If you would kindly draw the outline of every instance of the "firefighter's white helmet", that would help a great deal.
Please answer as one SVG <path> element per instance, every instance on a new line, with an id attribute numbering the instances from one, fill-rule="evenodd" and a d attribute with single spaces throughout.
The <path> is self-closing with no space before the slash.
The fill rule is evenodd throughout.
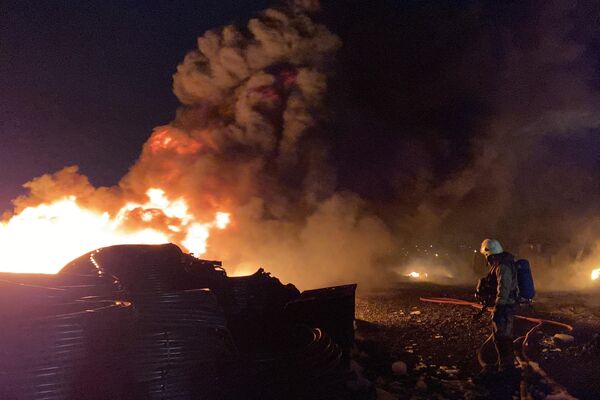
<path id="1" fill-rule="evenodd" d="M 481 245 L 480 251 L 486 258 L 491 255 L 503 253 L 503 249 L 499 241 L 494 239 L 484 239 Z"/>

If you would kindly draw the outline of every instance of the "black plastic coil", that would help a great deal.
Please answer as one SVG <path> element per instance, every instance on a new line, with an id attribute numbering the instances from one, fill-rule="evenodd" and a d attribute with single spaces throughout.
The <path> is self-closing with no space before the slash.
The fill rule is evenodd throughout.
<path id="1" fill-rule="evenodd" d="M 118 366 L 124 357 L 122 339 L 118 344 L 114 339 L 115 327 L 125 327 L 131 318 L 129 303 L 115 302 L 79 302 L 64 304 L 55 304 L 48 307 L 46 311 L 55 310 L 53 315 L 14 319 L 5 324 L 0 334 L 0 398 L 5 399 L 34 400 L 62 400 L 83 398 L 76 393 L 85 393 L 87 383 L 96 382 L 100 379 L 114 382 L 119 379 L 109 379 L 120 370 Z M 93 377 L 85 372 L 89 370 L 94 370 Z"/>
<path id="2" fill-rule="evenodd" d="M 64 295 L 73 299 L 92 296 L 106 300 L 123 299 L 125 294 L 119 282 L 114 277 L 103 274 L 98 271 L 97 273 L 85 274 L 60 274 L 56 276 L 56 287 L 65 291 Z"/>
<path id="3" fill-rule="evenodd" d="M 229 282 L 232 292 L 232 302 L 228 311 L 233 314 L 250 314 L 259 313 L 266 309 L 268 305 L 267 295 L 268 291 L 265 287 L 265 279 L 259 275 L 251 275 L 253 276 L 237 277 L 230 278 Z"/>
<path id="4" fill-rule="evenodd" d="M 161 293 L 135 293 L 131 295 L 137 314 L 137 322 L 143 329 L 150 330 L 154 327 L 161 330 L 167 327 L 184 329 L 211 328 L 226 329 L 226 319 L 212 292 L 208 290 L 199 289 Z"/>
<path id="5" fill-rule="evenodd" d="M 259 354 L 248 354 L 240 361 L 238 366 L 232 368 L 230 391 L 227 396 L 231 398 L 244 398 L 250 400 L 302 399 L 307 400 L 345 399 L 345 383 L 351 375 L 341 365 L 341 350 L 320 329 L 299 328 L 304 339 L 287 349 L 276 352 Z M 260 381 L 260 385 L 255 384 Z"/>
<path id="6" fill-rule="evenodd" d="M 11 276 L 9 280 L 0 280 L 0 317 L 3 323 L 24 318 L 31 318 L 35 316 L 42 316 L 47 315 L 52 312 L 48 307 L 65 297 L 65 291 L 61 289 L 44 287 L 29 283 L 19 282 L 18 276 Z"/>
<path id="7" fill-rule="evenodd" d="M 210 365 L 196 365 L 191 374 L 189 368 L 174 368 L 164 371 L 153 381 L 146 383 L 146 392 L 143 398 L 148 399 L 175 400 L 191 400 L 216 399 L 225 398 L 219 396 L 215 391 L 217 381 Z"/>
<path id="8" fill-rule="evenodd" d="M 148 265 L 143 265 L 138 267 L 140 271 L 135 276 L 139 278 L 134 282 L 129 282 L 124 284 L 128 286 L 128 290 L 131 292 L 160 293 L 172 291 L 177 286 L 177 282 L 175 278 L 168 268 L 166 268 L 162 265 L 156 264 L 150 264 Z"/>
<path id="9" fill-rule="evenodd" d="M 49 275 L 19 274 L 0 274 L 0 312 L 4 307 L 12 303 L 11 298 L 23 296 L 27 303 L 22 306 L 30 305 L 33 307 L 38 301 L 45 305 L 52 303 L 73 301 L 86 296 L 100 297 L 106 300 L 119 299 L 125 297 L 119 284 L 114 278 L 97 273 L 84 275 L 66 274 Z"/>
<path id="10" fill-rule="evenodd" d="M 145 333 L 140 336 L 136 344 L 137 353 L 135 360 L 138 367 L 156 365 L 154 366 L 174 365 L 185 366 L 185 364 L 192 364 L 202 362 L 211 362 L 223 356 L 225 348 L 226 339 L 221 332 L 213 330 L 191 330 L 187 332 L 173 332 Z M 139 375 L 143 373 L 139 368 L 135 368 Z"/>
<path id="11" fill-rule="evenodd" d="M 153 400 L 166 400 L 216 398 L 207 397 L 215 387 L 215 383 L 224 372 L 221 367 L 223 359 L 231 357 L 232 349 L 224 315 L 211 291 L 203 289 L 161 293 L 135 293 L 130 295 L 136 311 L 136 320 L 135 341 L 131 363 L 137 388 L 141 398 Z"/>
<path id="12" fill-rule="evenodd" d="M 161 246 L 114 246 L 110 248 L 104 248 L 90 254 L 90 260 L 102 274 L 117 277 L 124 290 L 129 293 L 157 293 L 172 292 L 181 288 L 181 276 L 183 269 L 181 262 L 182 252 L 175 245 L 165 245 Z"/>

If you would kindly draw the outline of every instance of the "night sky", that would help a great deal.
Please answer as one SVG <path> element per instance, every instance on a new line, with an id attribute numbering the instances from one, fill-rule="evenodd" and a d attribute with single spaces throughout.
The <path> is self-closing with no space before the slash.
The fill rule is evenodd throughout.
<path id="1" fill-rule="evenodd" d="M 247 18 L 269 5 L 267 1 L 244 2 L 224 0 L 198 1 L 7 1 L 0 6 L 0 155 L 2 169 L 0 176 L 0 209 L 10 208 L 10 200 L 23 192 L 21 185 L 36 176 L 76 163 L 95 185 L 114 185 L 138 157 L 141 147 L 154 127 L 172 121 L 178 103 L 171 89 L 171 76 L 187 51 L 195 47 L 196 38 L 209 29 Z"/>

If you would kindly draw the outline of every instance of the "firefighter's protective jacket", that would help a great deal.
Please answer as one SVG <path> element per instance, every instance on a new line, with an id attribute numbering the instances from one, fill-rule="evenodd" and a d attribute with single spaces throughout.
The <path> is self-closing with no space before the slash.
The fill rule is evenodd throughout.
<path id="1" fill-rule="evenodd" d="M 495 304 L 498 305 L 509 305 L 517 303 L 518 299 L 518 286 L 517 273 L 513 255 L 507 252 L 488 256 L 488 264 L 490 267 L 490 273 L 496 277 L 497 283 L 497 294 Z"/>

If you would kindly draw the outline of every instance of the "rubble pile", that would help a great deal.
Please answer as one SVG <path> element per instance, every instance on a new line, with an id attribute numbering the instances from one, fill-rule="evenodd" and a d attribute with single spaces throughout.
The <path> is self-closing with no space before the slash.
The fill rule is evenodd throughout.
<path id="1" fill-rule="evenodd" d="M 68 264 L 55 276 L 0 274 L 0 315 L 6 323 L 0 333 L 0 398 L 8 400 L 75 399 L 137 400 L 214 399 L 365 399 L 372 394 L 368 389 L 352 390 L 357 377 L 350 369 L 350 350 L 353 342 L 354 295 L 355 285 L 319 289 L 301 293 L 292 285 L 284 285 L 261 269 L 248 277 L 228 277 L 219 262 L 200 260 L 184 253 L 175 245 L 128 245 L 103 248 L 87 254 Z"/>

